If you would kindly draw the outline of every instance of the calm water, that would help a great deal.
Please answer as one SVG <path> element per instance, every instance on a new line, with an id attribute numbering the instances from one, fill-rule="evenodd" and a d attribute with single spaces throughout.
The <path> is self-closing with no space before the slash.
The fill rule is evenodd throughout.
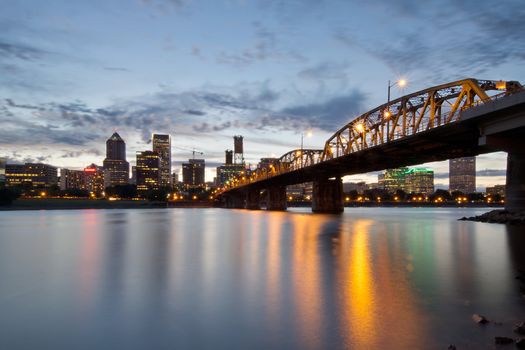
<path id="1" fill-rule="evenodd" d="M 457 217 L 478 214 L 486 210 L 456 209 L 365 209 L 348 209 L 342 216 L 314 215 L 306 209 L 295 209 L 285 213 L 214 209 L 102 210 L 38 211 L 0 212 L 0 349 L 429 349 L 446 349 L 449 344 L 472 349 L 493 348 L 494 335 L 513 336 L 512 323 L 525 319 L 525 300 L 520 293 L 521 283 L 515 279 L 517 269 L 525 269 L 525 229 L 500 225 L 457 221 Z M 504 324 L 479 326 L 471 321 L 472 313 L 480 313 Z"/>

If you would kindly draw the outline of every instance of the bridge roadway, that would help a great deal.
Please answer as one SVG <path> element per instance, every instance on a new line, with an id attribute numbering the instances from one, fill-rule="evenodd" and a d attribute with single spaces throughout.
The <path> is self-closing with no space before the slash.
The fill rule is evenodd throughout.
<path id="1" fill-rule="evenodd" d="M 269 191 L 268 209 L 286 210 L 285 186 L 307 182 L 314 182 L 313 212 L 341 212 L 343 209 L 341 176 L 356 174 L 455 158 L 501 151 L 508 152 L 506 208 L 512 210 L 525 210 L 525 91 L 521 91 L 464 109 L 461 113 L 460 120 L 446 124 L 340 156 L 286 172 L 263 178 L 228 189 L 223 192 L 226 207 L 243 207 L 257 210 L 259 199 L 258 193 L 265 188 Z"/>

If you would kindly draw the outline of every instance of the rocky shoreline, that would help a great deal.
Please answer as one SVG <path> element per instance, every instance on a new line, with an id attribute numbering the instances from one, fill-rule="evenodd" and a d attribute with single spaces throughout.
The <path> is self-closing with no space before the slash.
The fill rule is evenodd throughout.
<path id="1" fill-rule="evenodd" d="M 518 212 L 512 212 L 505 210 L 493 210 L 478 216 L 468 217 L 463 217 L 458 220 L 465 221 L 473 221 L 489 223 L 496 223 L 518 225 L 525 225 L 525 212 L 522 211 Z"/>

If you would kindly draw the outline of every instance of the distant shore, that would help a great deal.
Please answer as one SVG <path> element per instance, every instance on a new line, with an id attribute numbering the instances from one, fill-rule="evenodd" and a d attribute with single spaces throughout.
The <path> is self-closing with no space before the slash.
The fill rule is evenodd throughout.
<path id="1" fill-rule="evenodd" d="M 16 200 L 10 205 L 4 206 L 0 206 L 0 211 L 19 210 L 55 210 L 78 209 L 138 209 L 161 208 L 207 208 L 214 207 L 214 203 L 206 201 L 181 201 L 159 202 L 152 202 L 144 200 L 121 200 L 111 201 L 103 199 L 94 200 L 90 199 L 75 199 L 53 198 L 47 198 L 45 199 L 20 199 Z M 468 207 L 473 208 L 500 208 L 504 205 L 494 204 L 489 206 L 485 203 L 465 203 L 459 206 L 454 203 L 442 203 L 438 204 L 426 202 L 419 203 L 405 202 L 384 202 L 380 203 L 374 202 L 370 202 L 358 203 L 352 202 L 350 203 L 345 203 L 345 207 L 437 207 L 460 208 Z M 288 202 L 287 206 L 290 208 L 297 207 L 310 207 L 312 202 Z"/>
<path id="2" fill-rule="evenodd" d="M 0 206 L 0 211 L 25 210 L 55 210 L 78 209 L 148 209 L 155 208 L 178 207 L 186 207 L 190 208 L 195 207 L 199 208 L 208 207 L 212 207 L 212 203 L 199 201 L 159 202 L 152 202 L 144 200 L 121 200 L 111 201 L 102 199 L 98 200 L 84 199 L 72 199 L 50 198 L 44 199 L 20 199 L 16 200 L 10 205 L 4 206 Z"/>

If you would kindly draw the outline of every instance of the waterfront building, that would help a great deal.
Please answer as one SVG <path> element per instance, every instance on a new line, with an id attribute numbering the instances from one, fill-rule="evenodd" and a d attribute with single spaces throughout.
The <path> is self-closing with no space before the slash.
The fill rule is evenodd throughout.
<path id="1" fill-rule="evenodd" d="M 474 193 L 476 190 L 476 164 L 475 157 L 462 157 L 464 158 L 449 159 L 449 191 L 460 191 L 467 194 L 470 193 Z"/>
<path id="2" fill-rule="evenodd" d="M 378 175 L 378 185 L 380 189 L 384 189 L 391 193 L 393 193 L 398 190 L 407 191 L 405 181 L 406 174 L 409 168 L 406 167 L 400 167 L 402 168 L 388 169 Z"/>
<path id="3" fill-rule="evenodd" d="M 405 191 L 409 193 L 413 193 L 429 195 L 434 192 L 434 171 L 424 168 L 411 168 L 406 171 L 405 175 Z"/>
<path id="4" fill-rule="evenodd" d="M 494 185 L 496 186 L 488 187 L 486 189 L 486 194 L 489 195 L 499 195 L 504 197 L 505 195 L 505 185 Z"/>
<path id="5" fill-rule="evenodd" d="M 6 185 L 11 187 L 15 186 L 26 185 L 34 187 L 49 187 L 57 184 L 58 180 L 58 173 L 57 168 L 50 165 L 39 163 L 27 163 L 23 164 L 7 164 L 5 168 L 6 176 Z"/>
<path id="6" fill-rule="evenodd" d="M 153 134 L 152 140 L 153 146 L 153 151 L 159 155 L 160 161 L 160 187 L 171 187 L 172 182 L 171 175 L 171 138 L 169 135 Z"/>
<path id="7" fill-rule="evenodd" d="M 101 197 L 103 192 L 105 188 L 104 183 L 104 170 L 102 167 L 92 164 L 84 168 L 84 172 L 86 180 L 86 189 L 96 197 Z"/>
<path id="8" fill-rule="evenodd" d="M 219 187 L 219 186 L 223 186 L 234 178 L 244 175 L 245 167 L 243 164 L 233 164 L 233 150 L 225 150 L 225 164 L 216 168 L 216 172 L 215 185 Z"/>
<path id="9" fill-rule="evenodd" d="M 182 170 L 183 182 L 185 186 L 192 187 L 197 187 L 204 186 L 205 182 L 205 159 L 189 159 L 188 163 L 182 163 Z"/>
<path id="10" fill-rule="evenodd" d="M 352 191 L 356 191 L 359 194 L 363 194 L 364 192 L 367 188 L 367 186 L 365 182 L 361 182 L 353 183 L 355 182 L 351 182 L 349 183 L 343 183 L 343 192 L 347 193 Z"/>
<path id="11" fill-rule="evenodd" d="M 150 151 L 146 151 L 142 152 L 137 152 L 136 157 L 136 177 L 137 191 L 142 194 L 149 190 L 155 190 L 159 189 L 161 181 L 160 162 L 160 156 L 156 152 Z"/>
<path id="12" fill-rule="evenodd" d="M 5 184 L 6 162 L 7 162 L 6 158 L 4 158 L 0 157 L 0 186 L 4 186 Z"/>
<path id="13" fill-rule="evenodd" d="M 127 184 L 129 180 L 129 164 L 126 160 L 126 147 L 124 141 L 116 131 L 106 142 L 106 158 L 103 162 L 105 181 L 105 187 L 119 185 Z"/>
<path id="14" fill-rule="evenodd" d="M 61 168 L 60 173 L 60 178 L 59 185 L 61 190 L 75 189 L 79 189 L 86 190 L 87 188 L 86 173 L 82 170 L 73 170 Z"/>

